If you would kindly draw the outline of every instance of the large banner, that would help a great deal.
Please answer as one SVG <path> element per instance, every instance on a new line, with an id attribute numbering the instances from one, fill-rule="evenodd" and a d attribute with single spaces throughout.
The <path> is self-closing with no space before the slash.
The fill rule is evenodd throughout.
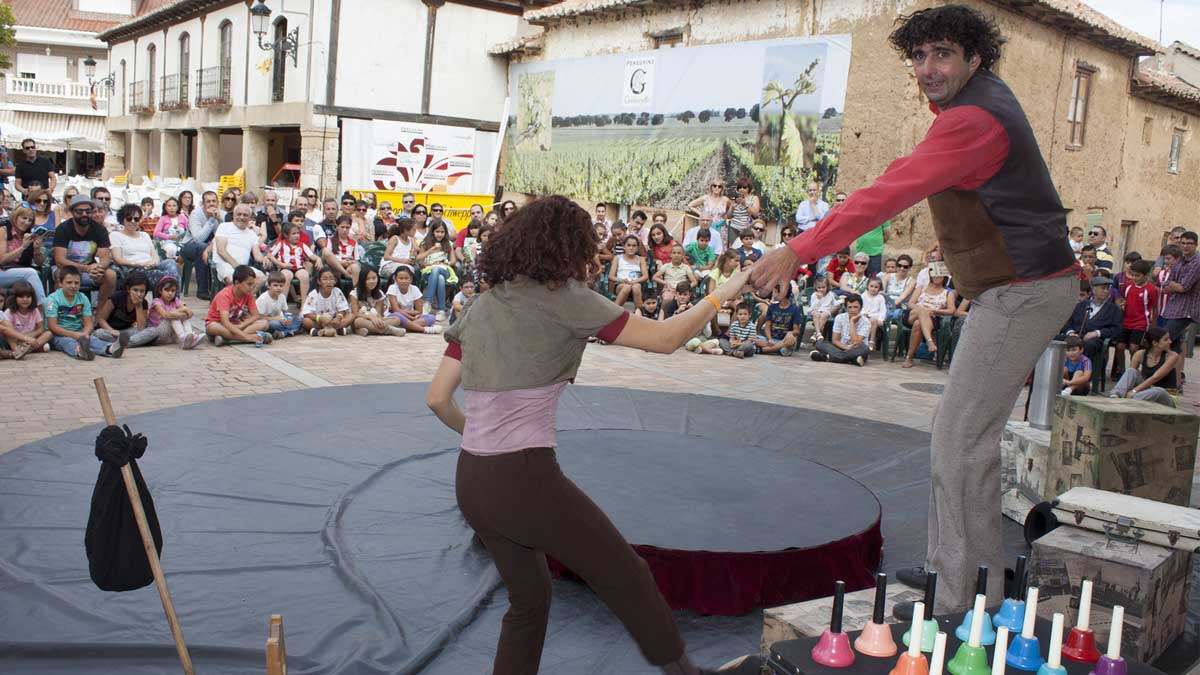
<path id="1" fill-rule="evenodd" d="M 342 162 L 344 183 L 348 188 L 408 192 L 471 193 L 475 191 L 476 155 L 476 130 L 469 128 L 375 120 L 344 119 L 343 124 Z"/>
<path id="2" fill-rule="evenodd" d="M 505 189 L 538 195 L 563 194 L 578 199 L 680 209 L 720 178 L 732 197 L 735 178 L 744 175 L 752 180 L 771 218 L 793 210 L 805 196 L 805 184 L 812 180 L 832 185 L 836 177 L 851 41 L 848 34 L 713 45 L 511 65 L 509 86 L 514 108 L 510 117 L 504 171 Z"/>

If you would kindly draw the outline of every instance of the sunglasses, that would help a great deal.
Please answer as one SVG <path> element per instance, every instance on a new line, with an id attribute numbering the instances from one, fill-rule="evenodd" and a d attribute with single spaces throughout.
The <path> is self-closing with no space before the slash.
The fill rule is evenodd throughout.
<path id="1" fill-rule="evenodd" d="M 41 198 L 43 199 L 38 199 L 33 201 L 33 203 L 38 204 L 47 204 L 51 201 L 47 198 Z"/>
<path id="2" fill-rule="evenodd" d="M 898 268 L 906 269 L 910 269 L 912 265 L 903 264 L 897 265 Z"/>
<path id="3" fill-rule="evenodd" d="M 443 209 L 439 208 L 436 208 L 431 210 L 434 213 L 443 213 Z"/>
<path id="4" fill-rule="evenodd" d="M 422 210 L 414 210 L 412 215 L 427 215 L 427 212 Z"/>
<path id="5" fill-rule="evenodd" d="M 723 188 L 724 186 L 724 184 L 715 183 L 710 186 L 710 187 L 717 188 Z"/>
<path id="6" fill-rule="evenodd" d="M 224 202 L 230 202 L 235 201 L 235 197 L 225 197 L 221 200 Z"/>
<path id="7" fill-rule="evenodd" d="M 1102 236 L 1102 233 L 1097 231 L 1091 231 L 1093 232 L 1089 232 L 1089 236 Z"/>
<path id="8" fill-rule="evenodd" d="M 842 203 L 846 201 L 845 199 L 836 199 L 836 203 Z"/>
<path id="9" fill-rule="evenodd" d="M 764 228 L 760 227 L 755 227 L 751 229 L 755 230 L 753 231 L 761 232 L 765 231 Z"/>
<path id="10" fill-rule="evenodd" d="M 341 205 L 344 206 L 354 206 L 355 203 L 353 202 L 342 202 Z"/>
<path id="11" fill-rule="evenodd" d="M 138 216 L 131 215 L 124 218 L 124 222 L 133 222 L 139 220 L 140 216 Z"/>
<path id="12" fill-rule="evenodd" d="M 359 212 L 364 212 L 364 213 L 368 211 L 368 208 L 366 207 L 360 207 L 356 209 Z"/>
<path id="13" fill-rule="evenodd" d="M 29 145 L 31 146 L 23 146 L 22 149 L 25 150 L 35 150 L 36 146 Z"/>

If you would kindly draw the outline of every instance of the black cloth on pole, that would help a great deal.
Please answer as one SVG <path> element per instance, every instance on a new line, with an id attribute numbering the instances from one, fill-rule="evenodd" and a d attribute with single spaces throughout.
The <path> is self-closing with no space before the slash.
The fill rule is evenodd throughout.
<path id="1" fill-rule="evenodd" d="M 159 555 L 162 551 L 162 537 L 152 498 L 135 460 L 143 456 L 148 440 L 140 434 L 132 434 L 128 426 L 108 426 L 96 437 L 95 454 L 102 463 L 93 493 L 85 537 L 90 576 L 99 589 L 107 591 L 126 591 L 141 588 L 153 583 L 154 579 L 121 472 L 121 467 L 130 464 L 146 518 Z"/>

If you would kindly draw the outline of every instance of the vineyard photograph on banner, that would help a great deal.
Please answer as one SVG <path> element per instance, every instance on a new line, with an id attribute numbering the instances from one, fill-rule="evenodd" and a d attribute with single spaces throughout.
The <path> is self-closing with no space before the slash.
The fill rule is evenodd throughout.
<path id="1" fill-rule="evenodd" d="M 778 221 L 795 210 L 811 180 L 830 187 L 836 180 L 851 42 L 848 34 L 712 45 L 511 65 L 509 88 L 513 104 L 508 122 L 504 163 L 505 189 L 534 195 L 561 194 L 580 200 L 682 210 L 708 180 L 721 179 L 731 197 L 735 179 L 746 176 L 761 199 L 765 215 Z"/>

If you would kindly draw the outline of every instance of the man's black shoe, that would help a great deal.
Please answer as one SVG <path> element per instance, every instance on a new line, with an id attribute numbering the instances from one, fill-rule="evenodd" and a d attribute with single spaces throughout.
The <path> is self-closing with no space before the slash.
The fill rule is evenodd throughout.
<path id="1" fill-rule="evenodd" d="M 925 567 L 910 567 L 897 570 L 896 575 L 898 581 L 915 589 L 922 590 L 925 588 L 927 575 Z"/>
<path id="2" fill-rule="evenodd" d="M 904 601 L 893 605 L 893 616 L 901 622 L 908 623 L 912 621 L 913 614 L 915 605 L 915 601 Z"/>
<path id="3" fill-rule="evenodd" d="M 211 293 L 205 292 L 198 292 L 196 297 L 200 300 L 207 301 L 211 301 L 212 297 Z"/>

